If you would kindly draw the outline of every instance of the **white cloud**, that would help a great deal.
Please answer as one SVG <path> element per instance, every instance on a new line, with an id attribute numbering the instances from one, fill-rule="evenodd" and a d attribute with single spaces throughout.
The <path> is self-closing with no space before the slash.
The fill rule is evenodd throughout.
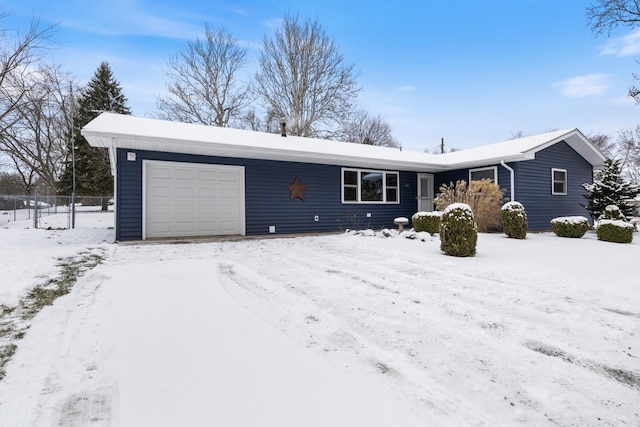
<path id="1" fill-rule="evenodd" d="M 603 95 L 608 91 L 610 87 L 608 83 L 609 76 L 605 74 L 589 74 L 587 75 L 575 76 L 554 84 L 554 86 L 558 88 L 563 96 L 575 98 L 582 98 L 590 96 Z"/>
<path id="2" fill-rule="evenodd" d="M 605 45 L 600 48 L 603 55 L 628 56 L 632 56 L 640 54 L 640 28 L 633 30 L 625 36 L 610 39 Z"/>

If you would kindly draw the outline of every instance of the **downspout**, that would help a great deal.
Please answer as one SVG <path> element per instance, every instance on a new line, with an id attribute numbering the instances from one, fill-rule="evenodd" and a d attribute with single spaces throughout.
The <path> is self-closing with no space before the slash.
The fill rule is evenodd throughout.
<path id="1" fill-rule="evenodd" d="M 514 176 L 514 169 L 507 165 L 504 161 L 505 160 L 500 160 L 500 164 L 510 172 L 510 190 L 511 196 L 510 201 L 515 201 L 515 197 Z"/>

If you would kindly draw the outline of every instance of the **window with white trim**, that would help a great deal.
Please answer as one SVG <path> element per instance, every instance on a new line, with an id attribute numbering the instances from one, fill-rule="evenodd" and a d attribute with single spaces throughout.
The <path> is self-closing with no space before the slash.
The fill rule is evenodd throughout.
<path id="1" fill-rule="evenodd" d="M 342 168 L 342 203 L 399 203 L 399 173 L 386 171 L 357 169 Z"/>
<path id="2" fill-rule="evenodd" d="M 551 168 L 552 188 L 552 195 L 567 195 L 567 171 L 564 169 L 559 169 Z"/>
<path id="3" fill-rule="evenodd" d="M 496 166 L 481 168 L 473 169 L 469 169 L 469 182 L 474 181 L 478 181 L 484 179 L 490 179 L 493 183 L 498 184 L 498 175 Z"/>

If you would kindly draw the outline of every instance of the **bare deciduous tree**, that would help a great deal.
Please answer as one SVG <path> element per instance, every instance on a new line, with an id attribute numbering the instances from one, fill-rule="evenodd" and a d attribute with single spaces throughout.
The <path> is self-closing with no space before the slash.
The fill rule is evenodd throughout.
<path id="1" fill-rule="evenodd" d="M 266 108 L 287 121 L 288 131 L 291 135 L 310 137 L 328 137 L 338 130 L 339 124 L 343 122 L 351 111 L 360 88 L 356 83 L 356 75 L 354 65 L 346 63 L 334 42 L 330 39 L 317 19 L 300 23 L 297 15 L 286 14 L 281 27 L 277 28 L 273 36 L 264 38 L 262 51 L 260 57 L 260 70 L 255 76 L 256 86 L 255 91 Z"/>
<path id="2" fill-rule="evenodd" d="M 347 142 L 390 147 L 399 147 L 399 142 L 392 136 L 392 126 L 380 116 L 373 116 L 364 110 L 358 110 L 349 116 L 348 121 L 343 124 L 339 136 L 341 140 Z"/>
<path id="3" fill-rule="evenodd" d="M 619 25 L 634 27 L 640 23 L 640 2 L 636 0 L 596 0 L 595 4 L 589 5 L 586 9 L 586 15 L 593 33 L 599 35 L 605 32 L 609 34 Z"/>
<path id="4" fill-rule="evenodd" d="M 586 9 L 586 15 L 592 31 L 596 36 L 606 33 L 608 35 L 616 28 L 620 25 L 633 28 L 640 26 L 640 1 L 636 0 L 596 0 L 594 4 L 590 4 Z M 640 89 L 632 85 L 629 90 L 628 95 L 635 99 L 636 103 L 640 103 Z M 634 73 L 633 76 L 634 80 L 640 80 L 640 76 Z"/>
<path id="5" fill-rule="evenodd" d="M 587 136 L 590 141 L 608 158 L 612 158 L 616 157 L 617 151 L 617 144 L 611 141 L 611 139 L 609 135 L 599 133 L 595 133 Z"/>
<path id="6" fill-rule="evenodd" d="M 171 96 L 157 98 L 158 117 L 163 119 L 226 127 L 232 122 L 240 119 L 244 108 L 250 104 L 252 99 L 250 82 L 239 81 L 238 73 L 247 63 L 247 48 L 239 46 L 237 41 L 226 29 L 215 29 L 205 23 L 205 40 L 198 38 L 193 42 L 189 42 L 186 49 L 171 57 L 168 62 L 168 75 L 172 80 L 167 86 Z"/>
<path id="7" fill-rule="evenodd" d="M 616 143 L 618 150 L 617 156 L 614 157 L 622 160 L 621 165 L 623 175 L 632 182 L 636 184 L 640 184 L 640 125 L 636 125 L 636 127 L 619 131 L 618 139 Z"/>
<path id="8" fill-rule="evenodd" d="M 9 14 L 0 8 L 0 138 L 4 129 L 12 124 L 4 119 L 15 109 L 19 107 L 24 93 L 15 93 L 16 88 L 12 81 L 16 74 L 21 74 L 40 59 L 40 53 L 49 46 L 51 37 L 56 25 L 41 27 L 39 20 L 33 19 L 28 29 L 24 34 L 17 31 L 13 33 L 4 28 L 3 21 Z"/>
<path id="9" fill-rule="evenodd" d="M 45 182 L 50 188 L 54 188 L 62 172 L 67 154 L 67 142 L 70 125 L 70 117 L 66 107 L 69 101 L 69 93 L 66 87 L 70 77 L 55 66 L 40 66 L 37 70 L 13 74 L 11 78 L 13 90 L 8 92 L 9 97 L 8 102 L 18 106 L 4 117 L 11 125 L 6 127 L 0 139 L 0 150 L 10 158 L 23 181 L 25 191 L 30 192 L 36 178 Z"/>

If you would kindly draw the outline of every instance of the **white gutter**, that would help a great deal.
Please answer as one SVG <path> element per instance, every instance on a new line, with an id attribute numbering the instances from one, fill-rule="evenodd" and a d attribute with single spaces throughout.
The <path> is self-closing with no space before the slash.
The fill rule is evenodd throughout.
<path id="1" fill-rule="evenodd" d="M 504 161 L 505 160 L 500 160 L 500 164 L 510 172 L 510 184 L 511 196 L 510 201 L 515 201 L 515 197 L 514 176 L 514 169 L 508 166 Z"/>

